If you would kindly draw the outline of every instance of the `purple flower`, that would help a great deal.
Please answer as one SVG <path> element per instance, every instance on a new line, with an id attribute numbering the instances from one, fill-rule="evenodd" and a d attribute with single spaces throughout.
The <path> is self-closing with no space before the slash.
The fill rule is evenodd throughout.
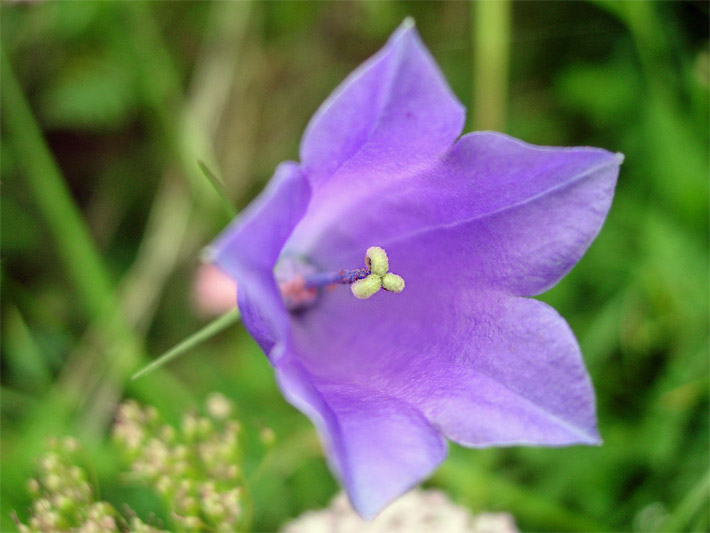
<path id="1" fill-rule="evenodd" d="M 215 241 L 213 258 L 239 283 L 238 300 L 244 324 L 267 354 L 285 397 L 315 422 L 332 469 L 345 487 L 355 509 L 366 519 L 430 474 L 446 456 L 448 439 L 468 447 L 539 445 L 598 444 L 594 393 L 576 341 L 566 322 L 548 305 L 529 298 L 551 288 L 574 266 L 600 230 L 611 203 L 622 156 L 599 149 L 536 147 L 499 133 L 477 132 L 459 137 L 464 123 L 464 110 L 451 91 L 411 23 L 404 22 L 381 51 L 350 75 L 313 116 L 300 145 L 300 162 L 283 162 L 262 195 Z M 347 287 L 318 288 L 328 283 L 350 283 L 371 274 L 375 293 L 385 280 L 362 256 L 372 245 L 386 249 L 390 267 L 407 285 L 399 295 L 380 290 L 369 299 L 356 299 Z"/>

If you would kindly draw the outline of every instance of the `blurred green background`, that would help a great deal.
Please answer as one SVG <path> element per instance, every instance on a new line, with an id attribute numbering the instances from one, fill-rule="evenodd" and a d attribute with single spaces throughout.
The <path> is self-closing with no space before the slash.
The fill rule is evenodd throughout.
<path id="1" fill-rule="evenodd" d="M 708 178 L 710 53 L 707 2 L 541 2 L 472 4 L 464 2 L 62 2 L 2 2 L 2 501 L 0 531 L 14 531 L 13 510 L 24 520 L 31 501 L 26 486 L 49 436 L 76 435 L 83 444 L 101 497 L 120 509 L 124 502 L 148 517 L 147 495 L 118 474 L 122 463 L 108 436 L 118 402 L 127 397 L 155 406 L 172 423 L 215 390 L 234 400 L 244 429 L 244 470 L 253 501 L 253 530 L 270 531 L 308 509 L 324 507 L 338 489 L 323 460 L 312 425 L 280 396 L 265 357 L 241 326 L 235 326 L 162 369 L 132 382 L 130 374 L 207 322 L 194 308 L 193 281 L 201 249 L 228 221 L 221 202 L 197 166 L 200 159 L 222 177 L 228 198 L 241 209 L 263 186 L 280 160 L 296 158 L 301 132 L 318 105 L 349 72 L 378 49 L 404 17 L 411 16 L 458 97 L 471 110 L 468 129 L 498 129 L 536 144 L 597 146 L 625 153 L 614 205 L 601 235 L 572 273 L 544 297 L 566 317 L 578 337 L 597 392 L 603 446 L 597 448 L 465 450 L 452 445 L 450 457 L 426 485 L 439 487 L 470 510 L 508 510 L 524 530 L 700 531 L 709 528 L 708 399 Z M 267 447 L 257 436 L 269 427 L 276 441 Z"/>

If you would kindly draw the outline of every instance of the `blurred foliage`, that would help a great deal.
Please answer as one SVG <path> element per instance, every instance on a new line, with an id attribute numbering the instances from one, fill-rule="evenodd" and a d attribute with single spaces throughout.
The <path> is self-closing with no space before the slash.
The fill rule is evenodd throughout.
<path id="1" fill-rule="evenodd" d="M 267 361 L 241 326 L 223 333 L 162 370 L 131 383 L 129 373 L 204 324 L 192 302 L 192 280 L 201 249 L 227 222 L 220 200 L 197 166 L 201 160 L 223 180 L 227 196 L 241 208 L 259 191 L 279 161 L 296 157 L 300 135 L 312 112 L 344 76 L 381 46 L 394 27 L 410 14 L 459 98 L 469 106 L 473 99 L 472 6 L 462 2 L 193 2 L 2 2 L 3 95 L 2 170 L 2 485 L 0 531 L 14 530 L 13 509 L 25 521 L 32 500 L 26 485 L 49 436 L 76 435 L 93 463 L 101 498 L 117 509 L 126 503 L 148 524 L 151 498 L 130 479 L 118 476 L 120 460 L 107 434 L 122 397 L 149 402 L 172 424 L 213 390 L 235 401 L 242 421 L 244 477 L 253 501 L 253 529 L 268 532 L 306 509 L 324 507 L 336 490 L 310 423 L 280 397 Z M 451 455 L 430 482 L 473 510 L 509 510 L 524 530 L 700 531 L 709 529 L 708 412 L 708 175 L 710 58 L 707 2 L 525 2 L 513 4 L 507 91 L 490 104 L 507 108 L 506 132 L 537 144 L 600 146 L 626 154 L 613 208 L 599 238 L 573 272 L 544 297 L 565 316 L 578 336 L 597 391 L 603 446 L 597 448 L 465 450 L 452 445 Z M 5 57 L 22 87 L 15 95 Z M 31 114 L 15 103 L 29 101 Z"/>

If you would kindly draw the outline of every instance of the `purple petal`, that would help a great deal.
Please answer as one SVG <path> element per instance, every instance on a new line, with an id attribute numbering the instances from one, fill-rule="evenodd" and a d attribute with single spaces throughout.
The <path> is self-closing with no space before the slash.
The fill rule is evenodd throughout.
<path id="1" fill-rule="evenodd" d="M 289 317 L 272 272 L 283 246 L 293 229 L 305 212 L 310 198 L 310 188 L 298 165 L 292 162 L 284 162 L 278 168 L 268 186 L 246 211 L 219 236 L 212 248 L 212 259 L 238 282 L 238 302 L 243 322 L 265 352 L 273 359 L 278 354 L 271 354 L 275 344 L 287 340 Z"/>
<path id="2" fill-rule="evenodd" d="M 351 266 L 368 246 L 377 245 L 388 249 L 396 243 L 406 241 L 416 248 L 433 231 L 438 236 L 430 262 L 440 258 L 446 263 L 440 266 L 460 276 L 475 272 L 477 282 L 484 278 L 489 286 L 502 288 L 521 295 L 538 294 L 555 284 L 581 257 L 599 231 L 610 206 L 621 156 L 596 148 L 554 148 L 533 146 L 501 134 L 484 132 L 465 135 L 439 163 L 423 167 L 411 167 L 375 188 L 355 189 L 328 187 L 316 192 L 309 212 L 296 229 L 288 247 L 309 255 L 324 268 L 336 269 Z M 370 174 L 379 175 L 380 167 L 368 169 Z"/>
<path id="3" fill-rule="evenodd" d="M 332 177 L 336 170 L 357 155 L 360 163 L 374 165 L 385 163 L 391 167 L 437 157 L 450 147 L 462 130 L 465 110 L 453 94 L 428 51 L 421 41 L 412 22 L 406 20 L 393 35 L 383 49 L 351 74 L 322 105 L 309 124 L 303 138 L 300 151 L 301 161 L 310 182 L 315 188 Z"/>
<path id="4" fill-rule="evenodd" d="M 520 295 L 534 295 L 543 292 L 556 284 L 579 260 L 600 231 L 610 207 L 622 157 L 601 149 L 536 147 L 501 134 L 489 133 L 474 133 L 461 140 L 452 153 L 449 164 L 458 173 L 473 176 L 477 193 L 472 200 L 478 207 L 472 216 L 458 220 L 438 236 L 456 242 L 459 249 L 464 242 L 478 255 L 479 275 L 487 277 L 490 285 L 502 288 Z"/>
<path id="5" fill-rule="evenodd" d="M 400 399 L 416 407 L 449 438 L 470 446 L 525 444 L 558 445 L 577 443 L 593 444 L 598 442 L 593 390 L 575 339 L 564 320 L 548 306 L 540 302 L 474 286 L 462 285 L 433 271 L 423 271 L 418 265 L 425 264 L 430 249 L 413 250 L 409 260 L 393 263 L 407 282 L 406 290 L 397 296 L 380 292 L 365 302 L 355 300 L 343 290 L 324 297 L 317 307 L 295 320 L 292 339 L 304 367 L 320 379 L 365 388 Z M 390 255 L 396 258 L 406 250 L 394 248 Z"/>
<path id="6" fill-rule="evenodd" d="M 384 393 L 341 383 L 332 383 L 313 377 L 293 357 L 285 356 L 276 365 L 277 378 L 286 398 L 295 406 L 309 416 L 318 429 L 333 470 L 344 485 L 355 509 L 366 519 L 372 518 L 388 503 L 405 492 L 432 473 L 445 456 L 447 449 L 446 442 L 415 407 Z"/>
<path id="7" fill-rule="evenodd" d="M 601 442 L 596 426 L 595 401 L 594 392 L 574 336 L 565 321 L 551 308 L 542 302 L 523 298 L 504 298 L 492 295 L 485 299 L 485 311 L 478 309 L 476 332 L 472 329 L 464 365 L 460 362 L 445 370 L 440 383 L 430 383 L 431 391 L 419 403 L 429 419 L 439 427 L 448 438 L 466 446 L 542 445 L 597 444 Z M 450 372 L 457 372 L 453 380 Z"/>

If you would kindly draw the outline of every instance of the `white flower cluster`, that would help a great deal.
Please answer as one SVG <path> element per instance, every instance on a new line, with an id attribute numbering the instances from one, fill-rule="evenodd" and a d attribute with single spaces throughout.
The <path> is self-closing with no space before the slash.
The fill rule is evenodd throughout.
<path id="1" fill-rule="evenodd" d="M 242 517 L 243 489 L 239 464 L 240 458 L 239 423 L 230 418 L 234 406 L 220 394 L 212 394 L 207 401 L 207 417 L 191 413 L 184 416 L 179 430 L 162 423 L 154 409 L 141 407 L 134 402 L 128 401 L 120 407 L 113 437 L 126 454 L 135 478 L 156 488 L 170 508 L 176 526 L 185 531 L 213 530 L 230 531 L 236 529 Z"/>
<path id="2" fill-rule="evenodd" d="M 482 513 L 474 516 L 465 508 L 455 504 L 441 491 L 415 489 L 406 494 L 387 507 L 383 512 L 369 522 L 362 519 L 353 511 L 344 493 L 338 494 L 327 509 L 308 512 L 284 526 L 281 533 L 430 533 L 435 532 L 458 533 L 517 533 L 518 531 L 512 516 L 506 513 Z"/>
<path id="3" fill-rule="evenodd" d="M 85 471 L 77 465 L 80 448 L 78 441 L 73 438 L 66 438 L 61 440 L 51 439 L 49 443 L 49 451 L 39 460 L 38 476 L 28 481 L 28 489 L 34 500 L 28 522 L 24 524 L 17 519 L 18 528 L 21 533 L 42 532 L 75 531 L 81 533 L 100 533 L 127 530 L 135 532 L 156 532 L 159 531 L 147 525 L 134 516 L 129 522 L 125 522 L 108 502 L 96 502 Z"/>

